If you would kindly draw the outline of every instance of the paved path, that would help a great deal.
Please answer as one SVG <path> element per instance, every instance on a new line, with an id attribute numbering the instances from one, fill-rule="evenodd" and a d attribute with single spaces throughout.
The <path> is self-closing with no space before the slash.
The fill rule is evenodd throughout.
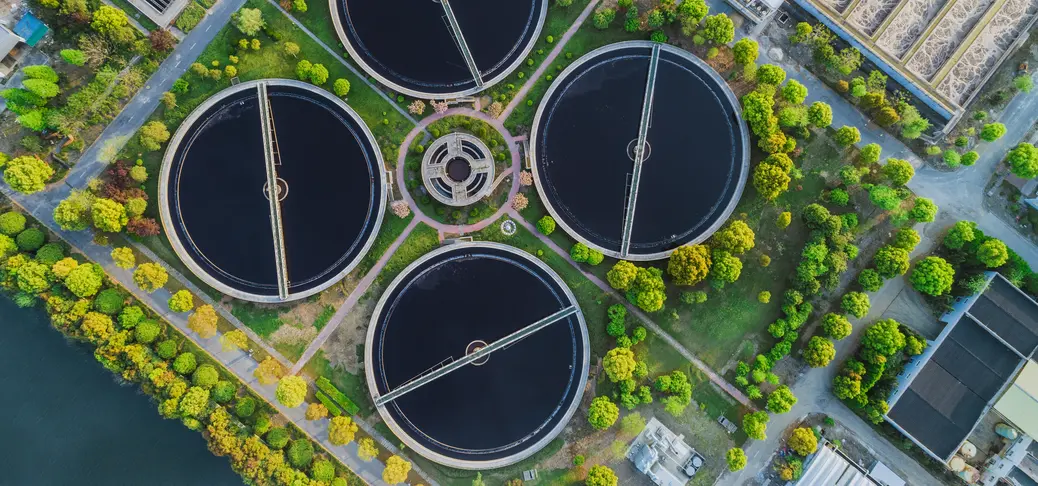
<path id="1" fill-rule="evenodd" d="M 161 102 L 161 95 L 172 88 L 173 83 L 183 75 L 225 24 L 229 21 L 231 15 L 244 4 L 246 0 L 221 0 L 211 9 L 209 14 L 183 39 L 141 89 L 105 129 L 100 136 L 82 155 L 66 179 L 66 184 L 72 187 L 79 188 L 85 187 L 87 182 L 101 173 L 124 145 L 148 119 Z"/>
<path id="2" fill-rule="evenodd" d="M 367 273 L 353 290 L 347 299 L 339 308 L 315 339 L 310 343 L 299 360 L 291 368 L 291 373 L 296 374 L 305 366 L 337 328 L 345 317 L 353 308 L 359 300 L 363 296 L 392 256 L 420 222 L 418 217 L 414 217 L 395 241 L 391 244 L 372 268 Z"/>
<path id="3" fill-rule="evenodd" d="M 553 67 L 555 58 L 562 53 L 566 44 L 593 12 L 600 0 L 591 0 L 589 3 L 566 32 L 561 37 L 555 41 L 556 46 L 542 62 L 532 75 L 530 75 L 527 81 L 513 97 L 498 119 L 506 120 L 518 105 L 521 102 L 525 101 L 526 95 L 535 83 L 543 76 L 545 71 Z"/>
<path id="4" fill-rule="evenodd" d="M 110 256 L 110 247 L 97 245 L 93 241 L 93 235 L 90 231 L 70 232 L 61 230 L 53 221 L 49 214 L 33 214 L 47 227 L 92 261 L 102 265 L 109 276 L 129 291 L 140 301 L 180 330 L 183 334 L 202 348 L 277 409 L 310 437 L 371 485 L 387 484 L 380 479 L 384 464 L 376 460 L 365 462 L 359 458 L 356 441 L 345 446 L 333 446 L 328 440 L 329 420 L 305 421 L 306 404 L 293 408 L 282 406 L 275 398 L 276 385 L 262 385 L 252 375 L 259 363 L 250 354 L 239 350 L 223 351 L 219 333 L 206 340 L 188 328 L 187 318 L 190 313 L 173 313 L 168 310 L 167 303 L 172 294 L 169 289 L 164 288 L 151 293 L 144 292 L 134 284 L 131 270 L 118 268 Z M 358 424 L 384 444 L 388 443 L 361 420 Z M 427 478 L 423 478 L 429 485 L 437 485 Z"/>
<path id="5" fill-rule="evenodd" d="M 269 3 L 276 8 L 294 24 L 325 50 L 354 74 L 360 80 L 366 85 L 373 90 L 403 116 L 413 124 L 419 123 L 409 112 L 400 106 L 395 100 L 391 98 L 378 86 L 369 82 L 367 74 L 360 71 L 355 67 L 344 59 L 341 55 L 326 44 L 294 17 L 282 8 L 276 0 L 268 0 Z"/>
<path id="6" fill-rule="evenodd" d="M 711 381 L 742 404 L 751 409 L 757 409 L 753 402 L 736 388 L 715 372 L 705 363 L 654 322 L 647 315 L 595 275 L 581 268 L 579 264 L 572 260 L 568 251 L 560 247 L 552 240 L 538 231 L 534 225 L 525 219 L 514 209 L 509 208 L 508 214 L 579 271 L 588 279 L 602 290 L 608 293 L 626 306 L 629 312 L 641 320 L 644 325 L 674 348 L 684 357 L 708 376 Z"/>

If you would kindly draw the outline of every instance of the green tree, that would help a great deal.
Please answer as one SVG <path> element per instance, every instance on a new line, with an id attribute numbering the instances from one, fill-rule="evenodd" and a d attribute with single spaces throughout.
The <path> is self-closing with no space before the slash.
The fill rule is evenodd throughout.
<path id="1" fill-rule="evenodd" d="M 806 456 L 816 452 L 818 446 L 817 437 L 811 429 L 806 427 L 800 427 L 793 430 L 788 443 L 790 448 L 795 452 L 801 456 Z"/>
<path id="2" fill-rule="evenodd" d="M 804 361 L 810 366 L 816 368 L 827 366 L 835 356 L 835 349 L 832 341 L 819 336 L 813 336 L 805 347 L 803 353 Z M 849 323 L 844 317 L 843 322 L 848 325 L 847 333 L 850 334 Z"/>
<path id="3" fill-rule="evenodd" d="M 584 243 L 577 242 L 572 246 L 570 251 L 570 255 L 573 260 L 578 263 L 583 263 L 587 261 L 589 254 L 589 249 Z"/>
<path id="4" fill-rule="evenodd" d="M 830 105 L 821 101 L 813 102 L 808 109 L 808 122 L 813 126 L 820 128 L 825 128 L 831 126 L 833 117 L 832 110 Z"/>
<path id="5" fill-rule="evenodd" d="M 133 275 L 134 282 L 140 289 L 150 293 L 163 287 L 168 280 L 168 274 L 164 267 L 156 263 L 148 262 L 138 266 Z"/>
<path id="6" fill-rule="evenodd" d="M 754 248 L 755 244 L 755 235 L 751 228 L 742 220 L 737 219 L 732 221 L 713 236 L 713 243 L 715 248 L 726 251 L 730 253 L 738 255 Z"/>
<path id="7" fill-rule="evenodd" d="M 624 291 L 628 290 L 634 282 L 639 268 L 630 262 L 624 260 L 620 260 L 607 272 L 607 280 L 613 289 Z"/>
<path id="8" fill-rule="evenodd" d="M 888 211 L 896 209 L 901 204 L 901 198 L 896 191 L 889 187 L 881 184 L 875 184 L 869 191 L 870 201 L 875 205 L 881 209 Z"/>
<path id="9" fill-rule="evenodd" d="M 615 423 L 619 416 L 619 409 L 607 396 L 598 396 L 593 399 L 590 405 L 588 417 L 589 422 L 596 430 L 606 430 Z"/>
<path id="10" fill-rule="evenodd" d="M 187 290 L 179 290 L 171 296 L 168 302 L 169 311 L 180 313 L 189 311 L 194 308 L 193 295 Z"/>
<path id="11" fill-rule="evenodd" d="M 677 285 L 695 285 L 707 277 L 711 264 L 709 249 L 704 245 L 687 245 L 677 248 L 672 254 L 668 262 L 668 273 Z"/>
<path id="12" fill-rule="evenodd" d="M 545 215 L 539 220 L 537 222 L 536 226 L 539 232 L 545 235 L 549 235 L 554 231 L 556 227 L 556 223 L 554 219 L 549 215 Z"/>
<path id="13" fill-rule="evenodd" d="M 304 402 L 307 391 L 307 386 L 306 382 L 303 378 L 293 375 L 282 377 L 278 383 L 276 391 L 276 399 L 283 405 L 289 408 L 294 408 L 299 406 Z"/>
<path id="14" fill-rule="evenodd" d="M 782 96 L 787 102 L 798 105 L 803 103 L 808 94 L 808 89 L 803 85 L 794 79 L 790 79 L 786 83 L 781 92 Z"/>
<path id="15" fill-rule="evenodd" d="M 954 280 L 954 268 L 946 261 L 942 258 L 934 256 L 928 256 L 918 263 L 913 270 L 910 276 L 910 281 L 915 289 L 919 291 L 936 297 L 944 294 L 950 291 Z"/>
<path id="16" fill-rule="evenodd" d="M 1012 173 L 1020 178 L 1030 179 L 1038 176 L 1038 148 L 1027 142 L 1019 144 L 1008 153 L 1007 160 L 1011 168 Z"/>
<path id="17" fill-rule="evenodd" d="M 26 229 L 27 218 L 23 214 L 12 211 L 0 214 L 0 233 L 9 236 L 16 236 Z"/>
<path id="18" fill-rule="evenodd" d="M 636 364 L 634 353 L 628 348 L 617 347 L 609 350 L 603 360 L 603 367 L 610 380 L 615 383 L 630 379 L 632 377 Z"/>
<path id="19" fill-rule="evenodd" d="M 125 206 L 113 200 L 105 198 L 100 198 L 95 200 L 91 208 L 91 219 L 95 228 L 99 231 L 116 233 L 121 231 L 128 221 L 128 216 L 125 209 Z"/>
<path id="20" fill-rule="evenodd" d="M 44 189 L 46 184 L 54 176 L 54 170 L 44 161 L 33 155 L 27 155 L 14 158 L 7 162 L 4 168 L 4 181 L 15 191 L 25 194 L 33 194 Z"/>
<path id="21" fill-rule="evenodd" d="M 346 445 L 354 440 L 358 427 L 349 416 L 341 415 L 332 418 L 329 427 L 329 441 L 334 445 Z M 281 386 L 279 383 L 279 391 Z M 282 399 L 279 396 L 279 401 Z"/>
<path id="22" fill-rule="evenodd" d="M 757 73 L 757 79 L 759 83 L 775 86 L 779 85 L 786 79 L 786 72 L 780 67 L 773 64 L 764 64 L 759 67 Z"/>
<path id="23" fill-rule="evenodd" d="M 64 281 L 66 288 L 76 296 L 80 298 L 88 298 L 94 296 L 100 289 L 103 283 L 102 277 L 103 273 L 94 264 L 85 264 L 77 266 L 70 271 Z"/>
<path id="24" fill-rule="evenodd" d="M 335 80 L 333 84 L 333 90 L 337 96 L 342 97 L 347 96 L 350 90 L 351 86 L 349 81 L 343 78 L 340 78 Z"/>
<path id="25" fill-rule="evenodd" d="M 747 465 L 747 458 L 742 448 L 734 447 L 728 450 L 726 454 L 726 461 L 730 472 L 736 472 L 742 470 Z"/>
<path id="26" fill-rule="evenodd" d="M 184 352 L 177 356 L 173 363 L 173 370 L 182 375 L 189 375 L 197 368 L 197 358 L 192 352 Z"/>
<path id="27" fill-rule="evenodd" d="M 938 208 L 936 204 L 929 198 L 917 197 L 914 201 L 913 207 L 908 213 L 908 217 L 918 222 L 924 223 L 934 221 Z"/>
<path id="28" fill-rule="evenodd" d="M 975 237 L 974 230 L 976 226 L 975 223 L 968 221 L 959 221 L 952 226 L 945 235 L 943 242 L 944 246 L 950 249 L 961 249 L 965 243 L 972 242 Z"/>
<path id="29" fill-rule="evenodd" d="M 1031 75 L 1026 73 L 1014 78 L 1013 83 L 1015 88 L 1025 93 L 1030 93 L 1033 88 L 1034 84 Z"/>
<path id="30" fill-rule="evenodd" d="M 849 336 L 852 331 L 852 325 L 846 317 L 840 314 L 832 313 L 828 313 L 823 318 L 823 332 L 829 337 L 835 340 L 841 340 Z"/>
<path id="31" fill-rule="evenodd" d="M 704 0 L 691 0 L 678 3 L 677 12 L 678 20 L 681 25 L 682 34 L 686 36 L 690 36 L 695 32 L 696 28 L 708 13 L 709 9 Z"/>
<path id="32" fill-rule="evenodd" d="M 139 141 L 146 150 L 153 151 L 161 150 L 161 144 L 169 140 L 170 134 L 165 124 L 160 121 L 155 120 L 147 123 L 140 129 Z"/>
<path id="33" fill-rule="evenodd" d="M 780 213 L 776 219 L 776 226 L 781 229 L 787 228 L 791 222 L 791 214 L 788 210 L 784 212 Z"/>
<path id="34" fill-rule="evenodd" d="M 140 323 L 135 327 L 134 332 L 135 340 L 140 343 L 146 344 L 150 344 L 158 337 L 161 332 L 161 328 L 157 322 L 148 320 L 150 321 L 144 321 Z"/>
<path id="35" fill-rule="evenodd" d="M 27 294 L 32 295 L 40 294 L 50 287 L 50 283 L 48 276 L 50 269 L 47 265 L 30 260 L 18 267 L 16 273 L 16 279 L 18 290 Z"/>
<path id="36" fill-rule="evenodd" d="M 311 82 L 316 85 L 323 85 L 327 80 L 329 76 L 329 72 L 323 65 L 318 63 L 319 64 L 313 64 L 309 73 L 309 78 Z"/>
<path id="37" fill-rule="evenodd" d="M 872 355 L 888 357 L 892 356 L 906 346 L 906 340 L 904 335 L 899 328 L 899 323 L 892 319 L 883 319 L 866 328 L 861 341 L 862 347 L 870 351 Z"/>
<path id="38" fill-rule="evenodd" d="M 612 470 L 606 466 L 602 465 L 595 465 L 591 467 L 585 480 L 585 486 L 617 486 L 618 482 L 618 478 Z"/>
<path id="39" fill-rule="evenodd" d="M 706 39 L 716 44 L 729 44 L 734 38 L 734 24 L 728 16 L 722 13 L 705 17 L 703 35 Z"/>
<path id="40" fill-rule="evenodd" d="M 988 123 L 983 126 L 979 136 L 983 141 L 992 142 L 1002 137 L 1006 132 L 1006 128 L 1004 124 L 1000 123 Z"/>
<path id="41" fill-rule="evenodd" d="M 742 266 L 741 260 L 727 252 L 722 250 L 715 250 L 712 255 L 712 264 L 710 272 L 710 276 L 715 286 L 722 289 L 725 284 L 736 282 L 741 274 Z"/>
<path id="42" fill-rule="evenodd" d="M 209 364 L 203 364 L 195 370 L 192 376 L 192 383 L 196 386 L 208 389 L 214 387 L 219 380 L 219 373 L 213 365 Z"/>
<path id="43" fill-rule="evenodd" d="M 895 235 L 894 241 L 892 245 L 910 252 L 915 249 L 915 248 L 921 240 L 921 238 L 918 232 L 911 228 L 901 228 Z"/>
<path id="44" fill-rule="evenodd" d="M 70 64 L 77 66 L 83 66 L 86 62 L 87 58 L 83 51 L 74 49 L 64 49 L 60 51 L 61 57 Z"/>
<path id="45" fill-rule="evenodd" d="M 781 385 L 768 395 L 768 410 L 774 413 L 785 413 L 791 410 L 791 409 L 798 401 L 787 385 Z"/>
<path id="46" fill-rule="evenodd" d="M 382 474 L 382 479 L 388 484 L 392 485 L 401 483 L 407 480 L 407 476 L 411 469 L 411 463 L 397 455 L 393 455 L 387 460 L 385 468 Z"/>
<path id="47" fill-rule="evenodd" d="M 616 12 L 614 8 L 603 7 L 595 11 L 593 18 L 593 25 L 599 29 L 607 29 L 615 18 Z"/>
<path id="48" fill-rule="evenodd" d="M 753 175 L 753 185 L 760 195 L 766 200 L 771 201 L 787 191 L 791 179 L 787 172 L 780 167 L 772 164 L 761 162 L 755 169 Z"/>
<path id="49" fill-rule="evenodd" d="M 244 34 L 248 36 L 254 36 L 266 25 L 260 10 L 255 8 L 241 8 L 233 17 L 234 25 Z"/>
<path id="50" fill-rule="evenodd" d="M 91 26 L 92 29 L 118 44 L 126 44 L 133 41 L 136 36 L 124 11 L 116 7 L 112 7 L 107 5 L 101 5 L 97 10 L 93 12 Z"/>
<path id="51" fill-rule="evenodd" d="M 855 127 L 848 126 L 844 126 L 837 130 L 834 136 L 834 140 L 840 145 L 844 147 L 848 147 L 859 142 L 861 138 L 859 130 Z"/>
<path id="52" fill-rule="evenodd" d="M 889 158 L 886 165 L 883 168 L 883 173 L 890 181 L 895 186 L 903 186 L 907 184 L 915 174 L 914 167 L 908 161 L 900 159 Z"/>
<path id="53" fill-rule="evenodd" d="M 858 159 L 858 163 L 863 166 L 867 166 L 878 162 L 881 154 L 881 146 L 875 143 L 871 143 L 862 147 L 859 153 Z"/>
<path id="54" fill-rule="evenodd" d="M 305 468 L 313 461 L 314 448 L 312 443 L 306 438 L 302 438 L 291 441 L 286 456 L 286 458 L 291 465 L 300 469 Z M 387 463 L 387 469 L 390 467 Z M 384 470 L 383 475 L 387 473 Z"/>
<path id="55" fill-rule="evenodd" d="M 865 317 L 868 313 L 870 306 L 870 301 L 868 295 L 861 292 L 852 292 L 845 293 L 841 300 L 841 308 L 847 313 L 859 319 Z"/>
<path id="56" fill-rule="evenodd" d="M 982 243 L 978 248 L 976 253 L 978 260 L 989 268 L 996 268 L 1001 266 L 1008 261 L 1009 255 L 1007 246 L 1000 239 L 990 238 Z"/>
<path id="57" fill-rule="evenodd" d="M 41 79 L 27 79 L 22 82 L 24 89 L 46 100 L 55 97 L 60 93 L 60 89 L 56 83 Z"/>
<path id="58" fill-rule="evenodd" d="M 741 65 L 746 65 L 755 62 L 759 54 L 759 46 L 756 41 L 747 37 L 745 37 L 735 42 L 732 49 L 734 61 Z"/>
<path id="59" fill-rule="evenodd" d="M 905 274 L 909 268 L 909 253 L 906 249 L 893 246 L 884 246 L 878 250 L 874 257 L 873 261 L 877 268 L 877 272 L 884 278 L 893 278 L 899 275 Z"/>
<path id="60" fill-rule="evenodd" d="M 310 74 L 313 66 L 311 62 L 305 59 L 298 61 L 296 66 L 296 70 L 297 78 L 302 81 L 306 81 L 310 78 Z"/>
<path id="61" fill-rule="evenodd" d="M 758 411 L 744 415 L 743 420 L 743 431 L 751 438 L 757 440 L 766 440 L 766 428 L 770 418 L 766 411 Z"/>

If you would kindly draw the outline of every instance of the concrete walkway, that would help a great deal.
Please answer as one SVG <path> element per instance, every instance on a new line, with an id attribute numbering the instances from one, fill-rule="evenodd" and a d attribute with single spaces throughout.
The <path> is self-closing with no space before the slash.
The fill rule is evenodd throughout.
<path id="1" fill-rule="evenodd" d="M 268 0 L 268 2 L 277 9 L 295 25 L 355 75 L 366 85 L 374 91 L 403 116 L 413 124 L 419 123 L 409 112 L 397 104 L 395 100 L 391 98 L 378 86 L 370 82 L 367 74 L 360 71 L 355 67 L 344 59 L 341 55 L 326 44 L 294 17 L 282 8 L 276 0 Z"/>
<path id="2" fill-rule="evenodd" d="M 296 374 L 305 366 L 337 328 L 359 300 L 367 291 L 378 275 L 392 256 L 420 222 L 415 216 L 395 241 L 391 244 L 372 268 L 367 273 L 353 290 L 345 302 L 338 308 L 336 312 L 314 340 L 308 346 L 301 357 L 291 368 L 291 373 Z"/>
<path id="3" fill-rule="evenodd" d="M 593 12 L 600 0 L 591 0 L 582 12 L 570 27 L 560 38 L 555 40 L 556 46 L 542 62 L 532 75 L 527 80 L 505 108 L 498 119 L 506 120 L 518 105 L 519 103 L 524 101 L 527 94 L 534 84 L 541 79 L 547 69 L 551 68 L 554 64 L 554 60 L 563 52 L 565 46 L 573 35 L 576 33 L 586 20 Z"/>

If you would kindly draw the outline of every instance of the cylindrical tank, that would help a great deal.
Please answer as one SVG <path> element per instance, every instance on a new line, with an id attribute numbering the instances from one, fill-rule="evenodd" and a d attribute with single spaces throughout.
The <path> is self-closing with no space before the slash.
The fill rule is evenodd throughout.
<path id="1" fill-rule="evenodd" d="M 999 435 L 1010 440 L 1015 440 L 1018 436 L 1017 430 L 1010 426 L 1004 423 L 998 423 L 995 428 L 995 432 Z"/>
<path id="2" fill-rule="evenodd" d="M 966 463 L 964 459 L 957 455 L 949 461 L 949 468 L 953 471 L 957 473 L 964 470 Z"/>
<path id="3" fill-rule="evenodd" d="M 970 442 L 966 440 L 960 448 L 959 452 L 963 457 L 967 459 L 975 457 L 977 450 L 976 446 Z"/>

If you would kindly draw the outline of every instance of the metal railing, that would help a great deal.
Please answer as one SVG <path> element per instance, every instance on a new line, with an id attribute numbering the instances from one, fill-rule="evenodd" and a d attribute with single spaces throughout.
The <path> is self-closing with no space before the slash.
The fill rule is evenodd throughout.
<path id="1" fill-rule="evenodd" d="M 449 0 L 440 0 L 442 6 L 458 47 L 478 87 L 482 88 L 484 84 L 481 74 L 470 51 L 459 24 L 450 5 Z"/>
<path id="2" fill-rule="evenodd" d="M 278 182 L 277 167 L 281 165 L 272 111 L 269 102 L 266 82 L 257 84 L 257 91 L 262 131 L 267 182 L 266 187 L 266 195 L 269 203 L 270 215 L 274 245 L 279 297 L 284 300 L 288 298 L 289 282 L 280 201 L 281 194 Z"/>
<path id="3" fill-rule="evenodd" d="M 633 149 L 634 161 L 629 190 L 623 222 L 623 229 L 620 250 L 621 258 L 628 256 L 641 174 L 644 159 L 647 134 L 650 124 L 656 77 L 660 53 L 660 44 L 654 44 L 652 49 L 636 143 Z"/>

